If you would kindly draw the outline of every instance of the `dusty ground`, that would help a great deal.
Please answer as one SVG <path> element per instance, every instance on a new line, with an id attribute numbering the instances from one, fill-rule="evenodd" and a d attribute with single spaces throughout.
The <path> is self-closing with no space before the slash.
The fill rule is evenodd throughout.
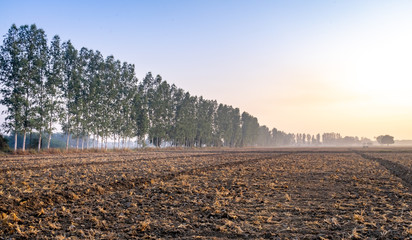
<path id="1" fill-rule="evenodd" d="M 412 149 L 385 149 L 274 149 L 251 150 L 165 151 L 79 154 L 34 156 L 1 156 L 0 161 L 0 238 L 7 239 L 141 239 L 176 238 L 223 239 L 227 238 L 300 239 L 412 239 L 412 188 L 410 178 L 412 167 Z"/>

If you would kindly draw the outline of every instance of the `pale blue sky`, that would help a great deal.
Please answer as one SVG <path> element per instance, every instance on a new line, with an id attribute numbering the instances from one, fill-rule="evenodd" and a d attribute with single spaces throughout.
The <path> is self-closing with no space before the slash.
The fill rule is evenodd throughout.
<path id="1" fill-rule="evenodd" d="M 397 139 L 412 138 L 412 98 L 409 92 L 412 87 L 412 13 L 412 1 L 156 1 L 12 1 L 0 0 L 0 34 L 4 35 L 12 24 L 21 25 L 34 23 L 45 30 L 50 40 L 56 33 L 64 40 L 71 40 L 78 49 L 85 47 L 101 51 L 105 56 L 113 54 L 117 59 L 135 64 L 137 77 L 141 80 L 148 71 L 161 75 L 166 80 L 194 94 L 238 107 L 257 117 L 261 124 L 291 132 L 318 133 L 333 131 L 346 135 L 373 137 L 382 134 L 393 134 Z"/>

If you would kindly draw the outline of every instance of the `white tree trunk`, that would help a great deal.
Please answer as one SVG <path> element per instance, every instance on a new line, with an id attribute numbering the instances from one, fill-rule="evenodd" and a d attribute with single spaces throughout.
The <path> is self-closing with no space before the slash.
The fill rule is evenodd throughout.
<path id="1" fill-rule="evenodd" d="M 70 132 L 69 130 L 67 134 L 66 145 L 66 150 L 70 149 L 69 148 L 69 142 L 70 136 Z"/>
<path id="2" fill-rule="evenodd" d="M 48 138 L 48 142 L 47 149 L 51 148 L 50 147 L 51 139 L 51 135 L 52 135 L 50 131 Z"/>
<path id="3" fill-rule="evenodd" d="M 39 134 L 38 150 L 39 152 L 41 149 L 41 148 L 42 142 L 41 144 L 42 140 L 42 131 L 40 131 Z"/>
<path id="4" fill-rule="evenodd" d="M 26 130 L 25 128 L 23 138 L 23 142 L 22 151 L 25 151 L 25 147 L 26 137 Z"/>
<path id="5" fill-rule="evenodd" d="M 50 147 L 51 138 L 52 132 L 52 121 L 50 121 L 49 124 L 49 133 L 48 140 L 47 149 L 51 148 Z"/>
<path id="6" fill-rule="evenodd" d="M 17 150 L 17 144 L 18 134 L 16 130 L 15 132 L 15 138 L 14 151 L 15 153 Z"/>

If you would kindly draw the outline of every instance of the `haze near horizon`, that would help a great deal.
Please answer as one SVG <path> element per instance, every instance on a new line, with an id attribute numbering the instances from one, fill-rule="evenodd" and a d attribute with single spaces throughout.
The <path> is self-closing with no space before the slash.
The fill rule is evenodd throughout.
<path id="1" fill-rule="evenodd" d="M 185 1 L 173 2 L 165 1 L 133 2 L 76 1 L 64 2 L 0 1 L 0 31 L 4 36 L 12 25 L 35 24 L 47 33 L 49 42 L 55 33 L 65 41 L 70 39 L 77 48 L 85 47 L 101 51 L 106 56 L 113 54 L 116 58 L 135 64 L 137 77 L 141 80 L 149 70 L 193 94 L 234 106 L 257 117 L 260 124 L 287 132 L 316 134 L 326 132 L 337 132 L 345 136 L 373 137 L 384 134 L 394 135 L 396 139 L 412 139 L 412 67 L 412 14 L 412 1 L 317 1 L 313 2 L 301 1 L 261 1 L 257 2 L 237 1 Z"/>

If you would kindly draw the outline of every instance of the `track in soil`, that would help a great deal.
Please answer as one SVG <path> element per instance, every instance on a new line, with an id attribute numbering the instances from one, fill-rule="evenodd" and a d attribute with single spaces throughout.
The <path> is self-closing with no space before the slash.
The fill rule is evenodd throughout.
<path id="1" fill-rule="evenodd" d="M 405 166 L 396 162 L 388 160 L 378 157 L 371 156 L 367 154 L 357 151 L 353 151 L 365 159 L 371 160 L 377 162 L 384 167 L 389 171 L 395 176 L 401 179 L 406 187 L 408 187 L 409 191 L 412 192 L 412 170 Z"/>

